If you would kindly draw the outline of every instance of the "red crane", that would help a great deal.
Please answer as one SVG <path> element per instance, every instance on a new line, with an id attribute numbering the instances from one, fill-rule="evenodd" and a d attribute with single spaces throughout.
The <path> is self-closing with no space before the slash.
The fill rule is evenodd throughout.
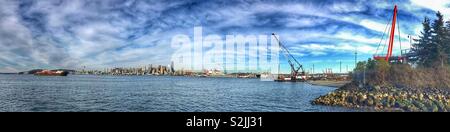
<path id="1" fill-rule="evenodd" d="M 392 24 L 390 30 L 389 42 L 388 45 L 387 54 L 383 55 L 379 55 L 375 54 L 374 57 L 375 60 L 384 60 L 388 62 L 391 60 L 395 60 L 402 61 L 406 58 L 401 55 L 399 56 L 392 56 L 395 33 L 396 24 L 398 23 L 397 18 L 397 11 L 398 13 L 397 4 L 396 6 L 395 4 L 393 13 Z M 401 40 L 400 36 L 399 37 L 400 45 L 400 49 L 401 47 Z M 380 46 L 379 46 L 377 50 L 378 53 L 378 50 Z M 383 35 L 382 40 L 384 36 L 384 32 Z M 400 35 L 400 30 L 399 31 L 399 35 Z M 388 24 L 387 26 L 390 24 L 388 22 Z M 381 46 L 381 41 L 380 44 Z M 387 29 L 387 27 L 385 28 Z"/>

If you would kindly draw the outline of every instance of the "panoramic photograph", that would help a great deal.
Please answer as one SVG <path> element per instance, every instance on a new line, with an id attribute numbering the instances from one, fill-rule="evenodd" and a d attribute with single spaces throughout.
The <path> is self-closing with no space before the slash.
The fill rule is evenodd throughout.
<path id="1" fill-rule="evenodd" d="M 281 112 L 450 112 L 450 0 L 169 0 L 0 0 L 0 112 Z M 228 124 L 241 120 L 250 121 L 245 127 L 262 126 L 262 117 L 239 118 L 231 117 Z M 183 120 L 186 126 L 199 126 L 199 121 L 207 121 L 194 116 Z M 212 128 L 216 129 L 221 122 L 218 121 Z"/>

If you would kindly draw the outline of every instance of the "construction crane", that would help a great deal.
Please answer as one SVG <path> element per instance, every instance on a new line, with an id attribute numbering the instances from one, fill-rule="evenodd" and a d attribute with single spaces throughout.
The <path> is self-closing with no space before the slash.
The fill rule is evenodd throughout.
<path id="1" fill-rule="evenodd" d="M 303 67 L 297 60 L 284 45 L 283 45 L 275 34 L 276 33 L 272 33 L 272 34 L 277 41 L 279 45 L 280 48 L 282 49 L 284 57 L 287 59 L 289 64 L 291 68 L 291 81 L 297 81 L 298 79 L 298 75 L 304 76 L 305 74 Z M 304 80 L 305 80 L 305 78 L 301 78 Z M 301 73 L 299 72 L 301 69 Z M 284 80 L 284 79 L 285 78 L 281 79 Z"/>
<path id="2" fill-rule="evenodd" d="M 398 24 L 397 15 L 398 9 L 396 4 L 394 7 L 392 19 L 391 19 L 386 26 L 385 30 L 381 39 L 378 47 L 373 57 L 376 60 L 384 60 L 388 62 L 393 61 L 404 62 L 406 58 L 407 57 L 403 56 L 401 44 L 400 29 L 400 25 Z M 387 34 L 387 30 L 389 26 L 389 24 L 392 24 L 390 28 L 389 40 L 387 45 L 388 45 L 387 53 L 385 54 L 377 54 L 380 48 L 385 34 Z M 394 56 L 392 55 L 394 44 L 395 33 L 396 23 L 398 28 L 398 33 L 400 45 L 400 56 Z M 386 44 L 384 46 L 382 51 L 384 51 Z"/>

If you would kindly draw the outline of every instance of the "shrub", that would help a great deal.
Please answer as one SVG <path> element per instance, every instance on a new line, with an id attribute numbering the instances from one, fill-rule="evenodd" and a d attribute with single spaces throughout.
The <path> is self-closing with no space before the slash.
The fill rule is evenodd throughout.
<path id="1" fill-rule="evenodd" d="M 365 71 L 366 83 L 370 86 L 377 86 L 390 87 L 392 86 L 398 88 L 410 88 L 414 89 L 429 88 L 450 89 L 450 70 L 448 66 L 435 68 L 428 68 L 420 67 L 414 68 L 408 64 L 390 64 L 383 60 L 379 60 L 381 61 L 377 61 L 373 69 L 369 69 Z M 364 74 L 360 71 L 357 71 L 358 74 Z M 354 80 L 357 82 L 361 82 L 361 80 Z M 356 79 L 361 79 L 360 77 Z"/>

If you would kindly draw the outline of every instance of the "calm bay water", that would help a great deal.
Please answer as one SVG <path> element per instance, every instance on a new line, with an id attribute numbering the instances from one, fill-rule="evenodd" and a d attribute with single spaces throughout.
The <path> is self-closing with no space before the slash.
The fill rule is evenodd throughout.
<path id="1" fill-rule="evenodd" d="M 322 111 L 352 111 L 354 110 L 338 107 L 334 107 L 311 105 L 311 100 L 334 90 L 335 88 L 319 86 L 314 86 L 307 84 L 299 83 L 262 82 L 257 79 L 213 78 L 179 77 L 159 76 L 101 76 L 79 75 L 70 75 L 66 77 L 47 77 L 28 75 L 0 75 L 0 111 L 107 111 L 111 111 L 180 112 L 273 112 Z"/>

